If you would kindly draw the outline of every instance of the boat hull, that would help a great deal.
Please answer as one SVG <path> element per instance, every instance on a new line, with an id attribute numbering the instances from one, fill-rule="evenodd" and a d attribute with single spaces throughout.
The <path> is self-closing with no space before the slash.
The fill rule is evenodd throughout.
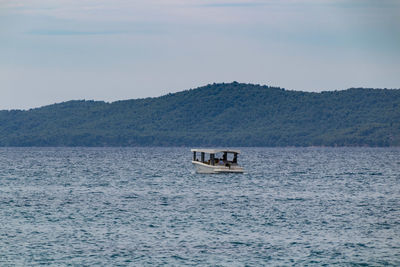
<path id="1" fill-rule="evenodd" d="M 222 165 L 213 165 L 215 166 L 210 165 L 200 162 L 196 161 L 192 161 L 193 165 L 195 166 L 197 174 L 198 173 L 208 173 L 212 174 L 221 173 L 243 173 L 243 168 L 242 168 L 238 166 L 232 166 L 230 167 Z"/>

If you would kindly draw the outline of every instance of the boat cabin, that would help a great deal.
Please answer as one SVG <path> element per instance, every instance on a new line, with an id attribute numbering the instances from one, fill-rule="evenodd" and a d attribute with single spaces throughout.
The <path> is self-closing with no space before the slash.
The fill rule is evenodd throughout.
<path id="1" fill-rule="evenodd" d="M 240 154 L 240 150 L 220 149 L 190 149 L 193 154 L 192 162 L 196 167 L 197 172 L 202 173 L 209 173 L 232 172 L 243 172 L 243 168 L 238 165 L 238 155 Z"/>

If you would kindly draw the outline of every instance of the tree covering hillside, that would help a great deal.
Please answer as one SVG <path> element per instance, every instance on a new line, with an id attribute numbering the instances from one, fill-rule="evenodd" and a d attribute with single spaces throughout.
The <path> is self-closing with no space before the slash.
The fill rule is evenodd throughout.
<path id="1" fill-rule="evenodd" d="M 341 91 L 333 91 L 317 93 L 290 91 L 279 88 L 233 82 L 229 83 L 215 84 L 155 98 L 128 100 L 107 103 L 99 101 L 70 101 L 29 110 L 0 111 L 0 146 L 185 146 L 350 146 L 400 146 L 400 90 L 354 88 Z"/>

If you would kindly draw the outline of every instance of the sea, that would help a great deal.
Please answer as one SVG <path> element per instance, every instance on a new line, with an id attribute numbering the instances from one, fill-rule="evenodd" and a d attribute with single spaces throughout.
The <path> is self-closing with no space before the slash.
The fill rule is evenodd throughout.
<path id="1" fill-rule="evenodd" d="M 249 266 L 400 266 L 400 148 L 240 148 L 239 162 L 245 169 L 245 174 L 196 174 L 191 163 L 192 155 L 188 147 L 170 148 L 0 148 L 0 266 Z"/>

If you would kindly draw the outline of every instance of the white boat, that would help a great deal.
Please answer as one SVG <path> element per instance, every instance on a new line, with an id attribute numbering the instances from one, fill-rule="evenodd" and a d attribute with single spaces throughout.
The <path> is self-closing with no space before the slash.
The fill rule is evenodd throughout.
<path id="1" fill-rule="evenodd" d="M 197 173 L 243 173 L 243 168 L 238 165 L 237 160 L 238 154 L 240 154 L 240 150 L 218 149 L 191 149 L 191 152 L 193 152 L 193 157 L 192 162 L 196 169 Z M 200 158 L 197 157 L 198 153 L 200 154 Z M 207 160 L 206 158 L 206 154 L 208 155 Z M 217 156 L 220 155 L 220 157 Z"/>

